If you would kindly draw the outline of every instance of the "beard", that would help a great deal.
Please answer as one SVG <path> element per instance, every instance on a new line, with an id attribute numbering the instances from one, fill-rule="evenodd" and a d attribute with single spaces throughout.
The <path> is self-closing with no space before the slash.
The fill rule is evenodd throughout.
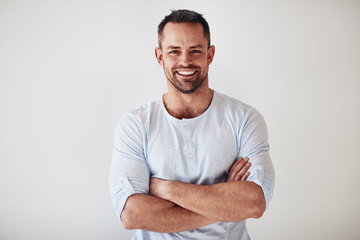
<path id="1" fill-rule="evenodd" d="M 191 65 L 187 67 L 186 68 L 181 66 L 175 67 L 167 72 L 165 65 L 164 67 L 164 71 L 167 79 L 176 89 L 182 93 L 187 94 L 189 94 L 195 92 L 203 83 L 207 76 L 207 72 L 205 73 L 197 72 L 202 69 L 198 67 L 193 65 Z M 195 80 L 187 82 L 187 83 L 191 83 L 191 84 L 190 88 L 186 86 L 182 80 L 178 79 L 176 71 L 178 70 L 176 69 L 183 69 L 181 70 L 187 69 L 192 70 L 196 70 L 195 74 L 197 75 Z"/>

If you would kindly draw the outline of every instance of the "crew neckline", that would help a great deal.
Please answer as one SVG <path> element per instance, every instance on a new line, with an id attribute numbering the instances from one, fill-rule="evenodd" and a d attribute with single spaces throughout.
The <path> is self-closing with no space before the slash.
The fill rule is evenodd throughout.
<path id="1" fill-rule="evenodd" d="M 163 97 L 164 95 L 161 96 L 161 103 L 163 111 L 164 111 L 168 118 L 174 121 L 181 122 L 188 122 L 197 120 L 202 118 L 206 116 L 213 106 L 215 102 L 217 95 L 217 93 L 214 89 L 213 98 L 212 96 L 211 102 L 208 108 L 200 115 L 196 117 L 192 118 L 184 118 L 180 119 L 176 118 L 170 114 L 169 113 L 166 108 L 165 105 Z"/>

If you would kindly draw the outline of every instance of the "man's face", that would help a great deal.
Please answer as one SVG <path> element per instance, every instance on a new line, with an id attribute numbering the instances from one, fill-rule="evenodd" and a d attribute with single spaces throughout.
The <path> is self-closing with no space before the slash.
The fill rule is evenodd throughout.
<path id="1" fill-rule="evenodd" d="M 209 65 L 212 61 L 214 54 L 214 46 L 208 47 L 208 42 L 204 35 L 204 31 L 202 25 L 199 23 L 177 23 L 169 22 L 164 27 L 161 40 L 162 45 L 161 49 L 156 47 L 156 56 L 158 61 L 163 68 L 167 79 L 177 90 L 183 93 L 191 93 L 196 91 L 208 77 L 208 71 Z"/>

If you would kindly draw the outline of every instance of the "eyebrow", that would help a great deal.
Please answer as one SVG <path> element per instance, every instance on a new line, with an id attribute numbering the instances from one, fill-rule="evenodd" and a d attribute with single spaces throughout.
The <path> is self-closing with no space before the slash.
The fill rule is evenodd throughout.
<path id="1" fill-rule="evenodd" d="M 199 45 L 192 46 L 190 47 L 191 49 L 196 48 L 205 48 L 203 46 L 199 44 Z"/>
<path id="2" fill-rule="evenodd" d="M 180 47 L 176 46 L 171 46 L 167 47 L 167 49 L 180 49 Z"/>
<path id="3" fill-rule="evenodd" d="M 199 44 L 200 45 L 191 46 L 190 49 L 199 48 L 205 48 L 203 46 Z M 182 47 L 176 46 L 168 46 L 167 49 L 179 49 Z"/>

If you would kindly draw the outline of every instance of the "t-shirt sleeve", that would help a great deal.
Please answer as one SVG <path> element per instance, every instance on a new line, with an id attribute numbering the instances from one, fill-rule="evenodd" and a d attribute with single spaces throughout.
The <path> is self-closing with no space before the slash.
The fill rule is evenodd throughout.
<path id="1" fill-rule="evenodd" d="M 262 189 L 265 197 L 266 203 L 266 207 L 267 209 L 272 198 L 275 181 L 275 174 L 273 165 L 270 156 L 269 152 L 268 133 L 266 124 L 264 119 L 259 112 L 254 109 L 255 108 L 250 108 L 245 115 L 243 123 L 239 133 L 240 139 L 240 157 L 248 157 L 252 165 L 249 170 L 250 174 L 247 180 L 254 182 L 259 185 Z"/>
<path id="2" fill-rule="evenodd" d="M 121 118 L 116 128 L 114 140 L 113 154 L 109 178 L 110 191 L 116 214 L 119 219 L 128 198 L 132 195 L 138 193 L 149 194 L 149 171 L 146 162 L 144 152 L 144 129 L 140 119 L 132 115 L 128 114 Z"/>

